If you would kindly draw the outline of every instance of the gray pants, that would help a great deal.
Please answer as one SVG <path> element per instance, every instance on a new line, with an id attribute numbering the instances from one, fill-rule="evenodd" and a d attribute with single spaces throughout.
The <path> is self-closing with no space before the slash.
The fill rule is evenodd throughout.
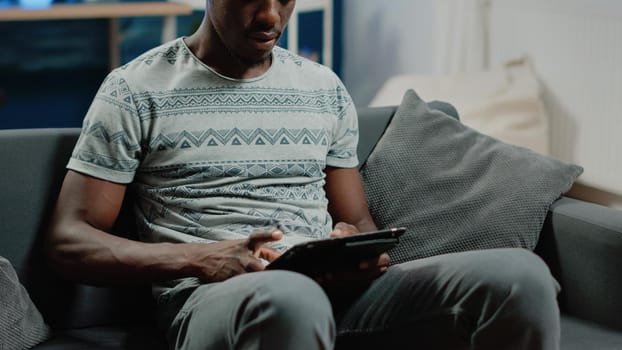
<path id="1" fill-rule="evenodd" d="M 477 349 L 559 349 L 559 311 L 556 299 L 559 288 L 545 264 L 533 253 L 520 249 L 494 249 L 437 256 L 392 266 L 387 272 L 348 302 L 331 298 L 312 280 L 300 274 L 284 271 L 270 271 L 241 275 L 223 282 L 204 285 L 180 285 L 159 300 L 159 310 L 171 347 L 175 349 L 331 349 L 335 348 L 416 349 L 464 348 Z"/>

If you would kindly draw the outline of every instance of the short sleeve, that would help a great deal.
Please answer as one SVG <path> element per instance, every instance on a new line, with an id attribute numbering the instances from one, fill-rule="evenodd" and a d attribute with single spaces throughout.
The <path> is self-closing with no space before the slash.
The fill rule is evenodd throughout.
<path id="1" fill-rule="evenodd" d="M 338 108 L 337 107 L 336 126 L 333 131 L 333 138 L 327 156 L 326 164 L 333 167 L 348 168 L 356 167 L 358 164 L 357 152 L 358 136 L 358 116 L 354 105 L 350 96 L 340 80 L 335 76 L 337 82 L 337 86 L 335 91 Z"/>
<path id="2" fill-rule="evenodd" d="M 131 183 L 141 160 L 141 126 L 139 117 L 133 100 L 131 91 L 126 81 L 117 70 L 110 73 L 103 82 L 92 103 L 84 120 L 81 134 L 66 168 L 101 179 L 118 183 Z"/>

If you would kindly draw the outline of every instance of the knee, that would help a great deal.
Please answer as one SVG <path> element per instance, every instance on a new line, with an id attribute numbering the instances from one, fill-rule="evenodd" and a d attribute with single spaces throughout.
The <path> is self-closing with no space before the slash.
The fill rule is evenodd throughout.
<path id="1" fill-rule="evenodd" d="M 505 292 L 517 297 L 521 299 L 525 299 L 526 302 L 540 300 L 544 301 L 549 300 L 555 300 L 559 290 L 559 286 L 551 274 L 549 268 L 540 257 L 530 251 L 521 249 L 508 249 L 504 254 L 504 261 L 496 268 L 497 274 L 501 273 L 501 276 L 497 275 L 497 278 L 502 278 L 501 284 L 505 287 Z"/>
<path id="2" fill-rule="evenodd" d="M 313 316 L 320 317 L 332 317 L 332 308 L 328 298 L 320 286 L 314 281 L 303 275 L 286 271 L 270 271 L 262 273 L 265 282 L 253 294 L 264 307 L 269 304 L 270 308 L 283 317 L 299 317 L 304 318 Z"/>
<path id="3" fill-rule="evenodd" d="M 490 293 L 496 293 L 496 298 L 510 313 L 512 318 L 524 321 L 534 325 L 542 323 L 548 324 L 558 316 L 557 295 L 560 287 L 552 276 L 548 267 L 539 257 L 530 251 L 519 249 L 509 249 L 503 252 L 502 257 L 486 275 L 488 281 L 484 282 Z"/>
<path id="4" fill-rule="evenodd" d="M 299 348 L 301 344 L 305 344 L 305 348 L 332 348 L 335 336 L 335 327 L 330 302 L 319 285 L 312 280 L 302 275 L 285 271 L 270 271 L 239 275 L 220 284 L 204 285 L 199 287 L 191 294 L 169 329 L 168 338 L 180 348 L 210 348 L 224 349 L 228 348 L 281 349 Z"/>
<path id="5" fill-rule="evenodd" d="M 317 283 L 305 276 L 287 271 L 272 271 L 261 273 L 266 280 L 254 291 L 240 313 L 238 327 L 238 343 L 245 343 L 252 335 L 254 330 L 261 329 L 261 343 L 271 349 L 281 348 L 285 349 L 298 348 L 303 344 L 308 348 L 332 348 L 335 338 L 335 324 L 329 299 Z"/>
<path id="6" fill-rule="evenodd" d="M 484 297 L 480 299 L 481 312 L 477 322 L 477 328 L 473 335 L 472 341 L 480 346 L 496 344 L 490 348 L 507 348 L 499 345 L 510 339 L 514 347 L 527 349 L 558 348 L 560 328 L 559 310 L 556 299 L 559 288 L 545 263 L 536 255 L 529 251 L 515 249 L 499 250 L 493 260 L 489 260 L 489 267 L 482 280 L 483 286 L 479 291 L 484 291 Z"/>
<path id="7" fill-rule="evenodd" d="M 269 271 L 260 273 L 263 282 L 253 291 L 249 291 L 247 302 L 242 304 L 243 308 L 240 312 L 242 323 L 251 324 L 261 323 L 264 329 L 268 328 L 286 330 L 290 333 L 314 331 L 319 329 L 328 330 L 330 334 L 334 328 L 334 322 L 331 303 L 322 289 L 316 282 L 301 274 L 285 271 Z M 327 333 L 323 331 L 319 333 Z"/>

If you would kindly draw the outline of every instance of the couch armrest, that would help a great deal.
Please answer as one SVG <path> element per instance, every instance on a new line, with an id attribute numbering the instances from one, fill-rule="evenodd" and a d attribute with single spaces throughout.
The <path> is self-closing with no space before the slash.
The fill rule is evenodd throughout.
<path id="1" fill-rule="evenodd" d="M 622 308 L 622 275 L 619 270 L 622 265 L 622 211 L 578 200 L 563 197 L 552 205 L 544 225 L 536 252 L 544 258 L 562 287 L 560 295 L 560 306 L 565 313 L 606 326 L 622 330 L 622 319 L 620 315 Z"/>

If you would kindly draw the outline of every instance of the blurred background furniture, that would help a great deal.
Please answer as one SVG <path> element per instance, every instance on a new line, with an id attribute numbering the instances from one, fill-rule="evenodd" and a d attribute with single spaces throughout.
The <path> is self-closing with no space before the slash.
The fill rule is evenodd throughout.
<path id="1" fill-rule="evenodd" d="M 113 69 L 119 66 L 121 62 L 120 55 L 120 49 L 119 18 L 124 17 L 159 16 L 164 18 L 161 37 L 162 42 L 170 41 L 177 37 L 177 27 L 176 16 L 191 14 L 192 8 L 188 5 L 174 2 L 158 1 L 150 2 L 125 2 L 101 3 L 57 4 L 45 9 L 23 9 L 19 7 L 13 7 L 0 10 L 0 21 L 38 21 L 104 18 L 108 20 L 109 34 L 108 42 L 109 54 L 109 68 Z"/>

